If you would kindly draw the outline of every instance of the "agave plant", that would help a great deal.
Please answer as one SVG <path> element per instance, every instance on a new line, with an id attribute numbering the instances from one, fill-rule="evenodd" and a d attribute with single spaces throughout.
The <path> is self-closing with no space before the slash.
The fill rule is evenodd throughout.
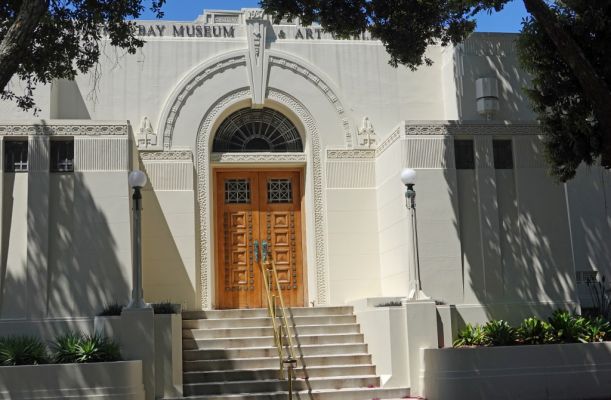
<path id="1" fill-rule="evenodd" d="M 526 318 L 516 331 L 516 338 L 519 343 L 531 345 L 553 343 L 555 339 L 553 329 L 549 323 L 536 318 Z"/>
<path id="2" fill-rule="evenodd" d="M 0 365 L 26 365 L 45 364 L 49 361 L 47 349 L 44 343 L 39 338 L 28 336 L 12 336 L 10 337 L 0 338 Z"/>
<path id="3" fill-rule="evenodd" d="M 459 347 L 480 346 L 486 344 L 486 338 L 483 331 L 482 327 L 479 325 L 475 325 L 467 324 L 462 330 L 458 332 L 458 337 L 453 343 L 453 347 Z"/>
<path id="4" fill-rule="evenodd" d="M 483 328 L 483 333 L 485 337 L 486 343 L 493 346 L 506 346 L 514 344 L 516 340 L 516 334 L 515 329 L 511 327 L 507 321 L 501 320 L 492 320 L 485 324 Z"/>
<path id="5" fill-rule="evenodd" d="M 574 315 L 567 311 L 563 310 L 556 310 L 548 320 L 554 331 L 555 340 L 561 343 L 568 343 L 587 342 L 587 332 L 588 322 L 583 316 Z"/>
<path id="6" fill-rule="evenodd" d="M 97 334 L 91 335 L 85 335 L 78 333 L 69 333 L 58 338 L 53 345 L 54 359 L 56 363 L 81 363 L 102 362 L 117 361 L 121 360 L 120 350 L 118 345 L 109 338 Z"/>

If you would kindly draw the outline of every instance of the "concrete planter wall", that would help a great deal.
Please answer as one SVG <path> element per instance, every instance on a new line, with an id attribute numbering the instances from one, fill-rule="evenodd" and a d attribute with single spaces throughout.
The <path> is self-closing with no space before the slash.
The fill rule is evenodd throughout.
<path id="1" fill-rule="evenodd" d="M 422 349 L 423 364 L 421 371 L 424 388 L 422 395 L 429 400 L 522 399 L 520 400 L 607 398 L 611 392 L 611 342 L 601 343 L 521 346 L 435 349 Z"/>
<path id="2" fill-rule="evenodd" d="M 157 398 L 172 397 L 182 397 L 183 372 L 182 367 L 182 318 L 181 314 L 162 314 L 154 316 L 155 342 L 155 367 L 156 385 L 155 392 Z"/>
<path id="3" fill-rule="evenodd" d="M 142 372 L 142 365 L 140 361 L 122 361 L 117 362 L 82 364 L 66 364 L 26 366 L 14 366 L 0 367 L 0 399 L 13 399 L 43 399 L 47 400 L 58 399 L 64 399 L 70 397 L 82 399 L 143 400 L 145 396 Z"/>

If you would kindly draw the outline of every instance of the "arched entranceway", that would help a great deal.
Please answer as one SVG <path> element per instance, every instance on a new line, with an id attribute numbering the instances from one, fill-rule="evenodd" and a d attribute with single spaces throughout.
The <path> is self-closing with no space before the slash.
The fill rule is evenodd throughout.
<path id="1" fill-rule="evenodd" d="M 246 167 L 218 167 L 214 169 L 215 251 L 216 300 L 217 308 L 256 308 L 265 306 L 262 270 L 263 263 L 274 260 L 284 300 L 288 306 L 304 306 L 304 254 L 302 210 L 303 206 L 303 168 L 260 166 L 254 163 Z M 290 120 L 280 112 L 270 108 L 254 109 L 247 107 L 238 110 L 226 117 L 215 132 L 212 147 L 213 153 L 296 153 L 303 152 L 303 142 L 298 130 Z"/>

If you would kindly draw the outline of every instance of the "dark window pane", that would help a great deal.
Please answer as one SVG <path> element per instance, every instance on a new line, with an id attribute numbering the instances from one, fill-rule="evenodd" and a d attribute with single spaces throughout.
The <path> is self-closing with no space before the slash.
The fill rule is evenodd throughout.
<path id="1" fill-rule="evenodd" d="M 493 140 L 493 149 L 494 163 L 495 169 L 513 169 L 513 165 L 512 144 L 511 140 Z"/>
<path id="2" fill-rule="evenodd" d="M 28 170 L 28 142 L 26 138 L 25 140 L 9 140 L 4 142 L 5 154 L 5 172 L 24 172 Z"/>
<path id="3" fill-rule="evenodd" d="M 74 140 L 52 140 L 50 144 L 50 152 L 51 172 L 70 172 L 74 170 Z"/>
<path id="4" fill-rule="evenodd" d="M 474 169 L 475 164 L 474 159 L 474 149 L 473 140 L 469 139 L 470 140 L 454 140 L 454 145 L 456 165 L 456 169 Z"/>

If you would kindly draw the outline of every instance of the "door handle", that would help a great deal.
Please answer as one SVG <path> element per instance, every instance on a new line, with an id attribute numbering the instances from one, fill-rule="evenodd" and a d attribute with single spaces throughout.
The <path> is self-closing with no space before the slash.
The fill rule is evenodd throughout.
<path id="1" fill-rule="evenodd" d="M 268 244 L 266 240 L 263 240 L 261 244 L 262 248 L 262 261 L 265 262 L 267 261 L 268 248 Z"/>
<path id="2" fill-rule="evenodd" d="M 259 259 L 259 244 L 257 240 L 256 239 L 253 243 L 253 248 L 254 262 L 257 263 L 258 263 Z"/>

